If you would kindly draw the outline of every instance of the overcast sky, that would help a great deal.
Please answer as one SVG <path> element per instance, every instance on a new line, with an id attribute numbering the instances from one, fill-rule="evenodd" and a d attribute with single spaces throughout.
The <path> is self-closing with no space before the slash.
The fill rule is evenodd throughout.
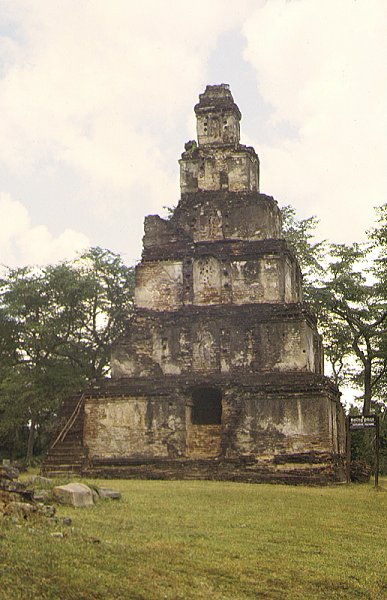
<path id="1" fill-rule="evenodd" d="M 175 0 L 0 0 L 0 262 L 11 266 L 59 261 L 90 245 L 99 245 L 120 253 L 129 265 L 140 258 L 144 215 L 164 212 L 162 206 L 175 206 L 179 198 L 178 160 L 186 141 L 196 137 L 193 107 L 207 84 L 228 83 L 242 113 L 241 142 L 255 147 L 261 162 L 261 191 L 275 197 L 281 205 L 292 204 L 301 218 L 315 214 L 321 221 L 319 235 L 332 241 L 360 241 L 374 220 L 374 207 L 386 202 L 387 124 L 387 0 L 198 0 L 187 2 Z"/>

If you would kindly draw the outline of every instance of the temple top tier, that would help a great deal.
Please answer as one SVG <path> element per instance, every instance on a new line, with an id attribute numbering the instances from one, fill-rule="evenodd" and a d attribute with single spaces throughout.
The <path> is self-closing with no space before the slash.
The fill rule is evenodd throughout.
<path id="1" fill-rule="evenodd" d="M 259 159 L 253 148 L 240 144 L 240 130 L 239 123 L 242 115 L 234 101 L 228 85 L 207 85 L 205 92 L 199 96 L 199 102 L 195 107 L 197 122 L 198 145 L 193 139 L 185 144 L 185 149 L 180 160 L 180 181 L 182 194 L 203 191 L 227 190 L 231 192 L 259 192 Z"/>
<path id="2" fill-rule="evenodd" d="M 199 95 L 199 102 L 195 107 L 195 113 L 197 117 L 197 128 L 198 142 L 199 146 L 234 144 L 238 144 L 240 139 L 240 131 L 239 122 L 241 119 L 241 114 L 238 107 L 234 101 L 228 85 L 226 84 L 208 85 L 204 93 Z"/>

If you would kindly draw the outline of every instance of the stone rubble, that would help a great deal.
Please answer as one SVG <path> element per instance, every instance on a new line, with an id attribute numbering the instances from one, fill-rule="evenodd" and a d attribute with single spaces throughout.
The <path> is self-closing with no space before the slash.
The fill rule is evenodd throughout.
<path id="1" fill-rule="evenodd" d="M 28 484 L 18 481 L 19 471 L 13 467 L 3 463 L 0 467 L 0 517 L 12 517 L 25 520 L 35 517 L 53 518 L 56 512 L 55 506 L 48 504 L 44 504 L 44 500 L 49 498 L 49 494 L 44 498 L 43 490 L 37 495 L 33 489 L 28 489 Z"/>

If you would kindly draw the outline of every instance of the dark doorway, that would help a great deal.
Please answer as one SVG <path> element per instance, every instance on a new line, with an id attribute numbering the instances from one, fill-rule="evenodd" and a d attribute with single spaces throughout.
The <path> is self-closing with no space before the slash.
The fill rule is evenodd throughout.
<path id="1" fill-rule="evenodd" d="M 216 388 L 204 387 L 194 391 L 192 395 L 192 424 L 197 425 L 216 425 L 221 424 L 222 410 L 222 395 L 220 390 Z"/>

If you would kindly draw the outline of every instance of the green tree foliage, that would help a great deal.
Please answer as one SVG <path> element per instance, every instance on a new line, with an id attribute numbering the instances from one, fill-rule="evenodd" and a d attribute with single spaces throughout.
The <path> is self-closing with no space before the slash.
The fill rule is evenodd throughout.
<path id="1" fill-rule="evenodd" d="M 369 241 L 365 244 L 328 244 L 324 242 L 314 243 L 314 233 L 317 222 L 314 217 L 303 220 L 298 220 L 293 209 L 289 207 L 283 209 L 284 234 L 296 253 L 304 274 L 306 298 L 319 319 L 319 326 L 324 336 L 326 358 L 330 362 L 333 374 L 337 384 L 345 383 L 362 389 L 363 410 L 365 414 L 371 411 L 373 401 L 383 401 L 386 382 L 387 360 L 387 267 L 386 263 L 387 249 L 387 209 L 385 205 L 380 208 L 378 225 L 369 233 Z"/>
<path id="2" fill-rule="evenodd" d="M 17 342 L 17 328 L 15 322 L 8 316 L 3 308 L 0 308 L 0 380 L 1 380 L 3 371 L 16 361 L 18 355 Z"/>
<path id="3" fill-rule="evenodd" d="M 305 298 L 310 304 L 313 312 L 318 316 L 319 328 L 323 335 L 325 356 L 331 367 L 331 371 L 336 384 L 344 385 L 361 390 L 361 411 L 364 415 L 375 411 L 380 417 L 380 436 L 381 472 L 387 472 L 387 409 L 386 405 L 387 391 L 387 203 L 377 209 L 377 224 L 368 234 L 368 241 L 363 244 L 328 244 L 324 242 L 314 243 L 314 236 L 317 220 L 313 217 L 298 221 L 293 207 L 286 207 L 282 210 L 284 234 L 298 258 L 304 277 Z M 356 432 L 352 437 L 352 459 L 361 459 L 373 464 L 373 433 Z M 355 404 L 350 411 L 358 415 L 359 409 Z"/>
<path id="4" fill-rule="evenodd" d="M 100 381 L 108 373 L 111 346 L 124 332 L 126 320 L 130 314 L 133 306 L 134 284 L 134 269 L 124 265 L 121 258 L 109 251 L 98 248 L 93 248 L 81 256 L 73 265 L 81 295 L 77 304 L 78 308 L 68 346 L 64 348 L 63 355 L 69 358 L 86 376 L 88 381 Z"/>
<path id="5" fill-rule="evenodd" d="M 315 291 L 325 315 L 325 326 L 329 329 L 335 327 L 341 330 L 341 347 L 345 347 L 346 357 L 353 356 L 356 367 L 351 371 L 347 369 L 347 379 L 353 384 L 362 389 L 363 413 L 370 414 L 373 400 L 381 399 L 379 393 L 381 384 L 385 378 L 387 366 L 387 356 L 385 352 L 386 342 L 387 299 L 380 296 L 380 281 L 376 279 L 371 245 L 367 244 L 353 245 L 331 245 L 329 261 L 322 286 Z"/>
<path id="6" fill-rule="evenodd" d="M 91 382 L 101 381 L 108 373 L 111 344 L 121 335 L 125 326 L 125 320 L 131 312 L 134 283 L 134 270 L 124 265 L 120 257 L 102 248 L 91 248 L 75 261 L 41 268 L 29 267 L 8 270 L 0 283 L 1 310 L 0 315 L 0 327 L 5 336 L 0 347 L 2 362 L 0 373 L 0 444 L 18 452 L 20 445 L 27 444 L 27 458 L 31 458 L 36 440 L 44 445 L 44 437 L 61 400 Z"/>
<path id="7" fill-rule="evenodd" d="M 378 218 L 377 222 L 377 226 L 372 229 L 369 233 L 369 237 L 371 245 L 371 251 L 374 257 L 372 274 L 374 278 L 375 291 L 382 311 L 386 312 L 387 286 L 387 203 L 376 209 Z M 381 355 L 387 356 L 387 319 L 385 319 L 381 325 L 381 329 L 384 333 L 380 340 Z M 378 395 L 381 398 L 387 399 L 387 377 L 385 376 L 380 378 L 377 385 Z"/>
<path id="8" fill-rule="evenodd" d="M 315 216 L 312 216 L 301 220 L 297 218 L 295 209 L 289 205 L 281 208 L 282 224 L 282 231 L 286 239 L 295 252 L 300 265 L 303 276 L 304 292 L 305 300 L 311 303 L 314 303 L 314 289 L 316 282 L 320 280 L 324 272 L 323 263 L 327 245 L 325 241 L 315 242 L 315 231 L 319 221 Z"/>

